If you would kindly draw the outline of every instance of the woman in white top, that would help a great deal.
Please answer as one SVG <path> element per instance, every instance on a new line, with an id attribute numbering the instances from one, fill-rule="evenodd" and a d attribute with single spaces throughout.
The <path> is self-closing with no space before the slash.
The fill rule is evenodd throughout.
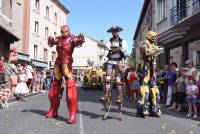
<path id="1" fill-rule="evenodd" d="M 17 94 L 18 99 L 22 100 L 23 102 L 25 100 L 25 96 L 28 92 L 29 93 L 28 87 L 26 83 L 28 79 L 27 78 L 26 72 L 23 66 L 19 65 L 19 69 L 18 67 L 19 71 L 19 73 L 18 78 L 19 76 L 19 81 L 17 85 L 15 91 L 16 96 Z"/>

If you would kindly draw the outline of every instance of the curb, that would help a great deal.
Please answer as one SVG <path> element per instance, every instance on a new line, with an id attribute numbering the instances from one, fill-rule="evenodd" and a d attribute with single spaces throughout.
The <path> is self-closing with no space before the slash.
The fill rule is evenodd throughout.
<path id="1" fill-rule="evenodd" d="M 198 117 L 199 118 L 194 119 L 196 118 L 186 117 L 187 112 L 182 112 L 184 111 L 179 112 L 167 109 L 168 108 L 161 108 L 162 111 L 166 113 L 163 114 L 167 113 L 165 114 L 171 114 L 169 115 L 175 116 L 181 118 L 192 119 L 190 120 L 200 121 L 199 114 L 200 113 L 197 113 Z"/>
<path id="2" fill-rule="evenodd" d="M 26 95 L 26 98 L 37 95 L 42 94 L 44 93 L 30 93 Z M 18 101 L 16 97 L 12 96 L 14 97 L 11 97 L 8 101 L 8 103 L 10 103 Z"/>

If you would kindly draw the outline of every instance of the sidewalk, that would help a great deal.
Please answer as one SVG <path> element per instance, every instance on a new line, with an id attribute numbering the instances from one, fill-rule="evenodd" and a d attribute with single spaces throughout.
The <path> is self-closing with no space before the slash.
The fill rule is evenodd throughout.
<path id="1" fill-rule="evenodd" d="M 170 110 L 166 107 L 162 107 L 161 109 L 164 115 L 165 114 L 170 115 L 181 118 L 187 118 L 193 120 L 200 121 L 200 113 L 197 113 L 198 117 L 199 118 L 194 119 L 196 118 L 189 117 L 187 117 L 185 116 L 189 113 L 185 111 L 182 111 L 178 112 L 174 110 Z"/>

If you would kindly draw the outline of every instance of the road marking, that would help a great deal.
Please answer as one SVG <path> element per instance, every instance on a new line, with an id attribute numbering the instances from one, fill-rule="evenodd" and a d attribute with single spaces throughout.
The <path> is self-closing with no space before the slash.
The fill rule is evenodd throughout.
<path id="1" fill-rule="evenodd" d="M 81 105 L 80 98 L 79 100 L 79 113 L 80 127 L 80 134 L 84 134 L 83 121 L 81 110 L 80 105 Z"/>

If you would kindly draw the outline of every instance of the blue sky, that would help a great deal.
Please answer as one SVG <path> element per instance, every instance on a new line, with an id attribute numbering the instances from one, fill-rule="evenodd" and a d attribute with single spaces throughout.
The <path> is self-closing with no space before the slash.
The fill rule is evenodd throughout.
<path id="1" fill-rule="evenodd" d="M 143 3 L 143 0 L 60 0 L 64 5 L 70 12 L 68 16 L 68 21 L 70 28 L 71 33 L 76 34 L 82 33 L 86 35 L 95 39 L 99 40 L 103 39 L 106 43 L 108 41 L 111 35 L 105 31 L 112 26 L 116 26 L 116 25 L 120 26 L 125 30 L 120 33 L 120 36 L 128 42 L 128 47 L 129 47 L 128 51 L 129 55 L 131 52 L 133 41 L 133 37 L 138 21 Z"/>

